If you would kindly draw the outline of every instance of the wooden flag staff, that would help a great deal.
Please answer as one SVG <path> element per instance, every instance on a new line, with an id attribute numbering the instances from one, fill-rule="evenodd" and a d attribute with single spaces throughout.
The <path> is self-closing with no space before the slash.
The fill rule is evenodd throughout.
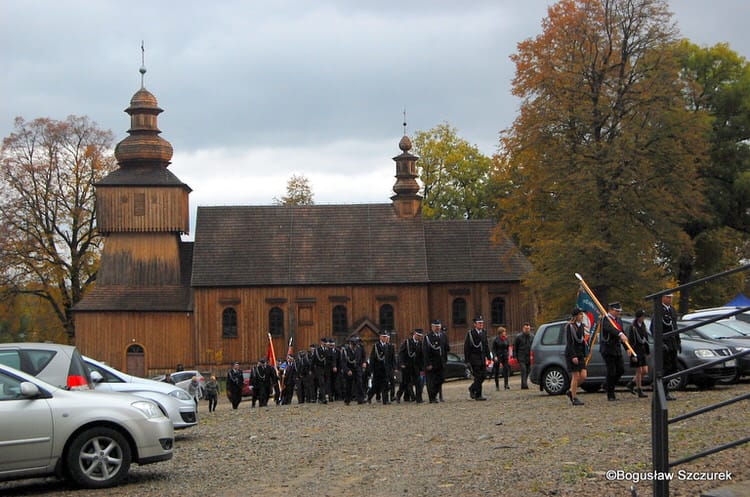
<path id="1" fill-rule="evenodd" d="M 593 292 L 586 283 L 583 278 L 579 273 L 575 273 L 576 278 L 580 281 L 583 288 L 590 297 L 602 315 L 606 317 L 615 329 L 619 329 L 618 325 L 611 317 L 596 297 Z M 631 346 L 627 338 L 622 330 L 619 330 L 621 339 L 630 353 L 635 357 L 637 357 L 637 355 Z"/>

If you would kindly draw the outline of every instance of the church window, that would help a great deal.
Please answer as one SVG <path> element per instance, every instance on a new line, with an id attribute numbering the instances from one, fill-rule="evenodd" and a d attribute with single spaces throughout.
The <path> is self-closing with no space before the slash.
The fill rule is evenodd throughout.
<path id="1" fill-rule="evenodd" d="M 337 305 L 333 308 L 332 315 L 332 331 L 334 335 L 348 335 L 348 323 L 347 310 L 346 306 L 341 305 Z"/>
<path id="2" fill-rule="evenodd" d="M 237 323 L 237 314 L 236 310 L 232 307 L 228 307 L 223 310 L 222 315 L 222 338 L 235 338 L 238 336 Z"/>
<path id="3" fill-rule="evenodd" d="M 491 324 L 495 326 L 501 325 L 505 323 L 505 301 L 502 297 L 497 297 L 492 300 L 491 305 Z"/>
<path id="4" fill-rule="evenodd" d="M 392 304 L 385 304 L 380 307 L 379 314 L 379 325 L 381 330 L 391 330 L 391 331 L 395 329 L 394 310 Z"/>
<path id="5" fill-rule="evenodd" d="M 269 312 L 269 330 L 270 334 L 274 337 L 282 337 L 284 333 L 284 314 L 282 309 L 278 307 L 272 307 Z"/>
<path id="6" fill-rule="evenodd" d="M 467 325 L 467 304 L 465 298 L 457 298 L 453 300 L 452 307 L 452 325 Z"/>

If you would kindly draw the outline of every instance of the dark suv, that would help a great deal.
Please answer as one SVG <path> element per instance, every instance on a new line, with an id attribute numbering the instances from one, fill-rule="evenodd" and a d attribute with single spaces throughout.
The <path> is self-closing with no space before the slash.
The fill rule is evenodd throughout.
<path id="1" fill-rule="evenodd" d="M 532 351 L 534 359 L 530 374 L 530 380 L 551 395 L 561 395 L 569 389 L 570 375 L 567 369 L 564 354 L 564 327 L 567 321 L 557 321 L 541 325 L 535 334 L 532 344 Z M 731 350 L 724 345 L 712 341 L 682 336 L 682 351 L 678 357 L 679 369 L 685 369 L 709 362 L 723 356 L 731 355 Z M 736 360 L 731 360 L 711 368 L 702 370 L 684 377 L 673 379 L 669 385 L 669 389 L 681 389 L 691 382 L 700 388 L 711 388 L 718 381 L 732 380 L 737 374 Z M 597 342 L 587 369 L 588 374 L 587 379 L 581 386 L 586 392 L 594 392 L 599 390 L 606 377 L 606 367 Z M 627 353 L 623 349 L 623 361 L 625 373 L 619 381 L 624 385 L 634 377 L 634 370 L 629 364 Z M 634 317 L 623 317 L 623 322 L 628 330 Z M 651 357 L 649 357 L 649 372 L 653 370 Z M 650 375 L 643 382 L 648 385 L 651 381 Z"/>

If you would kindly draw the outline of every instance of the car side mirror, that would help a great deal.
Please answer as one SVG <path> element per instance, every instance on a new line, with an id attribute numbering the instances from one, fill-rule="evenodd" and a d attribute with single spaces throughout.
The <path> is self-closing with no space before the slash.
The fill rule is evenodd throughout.
<path id="1" fill-rule="evenodd" d="M 40 391 L 38 387 L 34 383 L 28 382 L 20 382 L 20 391 L 21 395 L 25 398 L 34 398 L 40 396 Z"/>
<path id="2" fill-rule="evenodd" d="M 104 379 L 104 377 L 97 371 L 91 371 L 90 376 L 91 376 L 91 380 L 95 383 L 101 383 Z"/>

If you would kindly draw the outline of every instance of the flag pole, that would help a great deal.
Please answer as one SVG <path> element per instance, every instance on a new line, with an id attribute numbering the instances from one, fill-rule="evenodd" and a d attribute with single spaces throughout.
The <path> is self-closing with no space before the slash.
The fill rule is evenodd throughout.
<path id="1" fill-rule="evenodd" d="M 588 294 L 603 316 L 605 316 L 615 329 L 618 329 L 618 325 L 613 320 L 596 297 L 583 278 L 579 273 L 575 273 L 575 276 L 580 282 L 587 294 Z M 622 330 L 619 330 L 621 334 L 621 339 L 630 353 L 635 357 L 637 357 L 637 355 L 631 346 L 627 338 Z M 591 354 L 591 349 L 589 355 Z"/>
<path id="2" fill-rule="evenodd" d="M 596 327 L 594 333 L 589 342 L 589 351 L 585 360 L 585 366 L 587 366 L 591 359 L 593 354 L 594 346 L 598 337 L 599 332 L 602 324 L 603 317 L 599 319 L 599 323 Z"/>
<path id="3" fill-rule="evenodd" d="M 269 358 L 273 363 L 273 367 L 277 375 L 277 386 L 279 390 L 279 396 L 281 396 L 281 381 L 279 377 L 279 373 L 278 371 L 276 357 L 271 334 L 269 331 L 268 335 L 269 343 L 269 349 L 271 357 Z"/>

